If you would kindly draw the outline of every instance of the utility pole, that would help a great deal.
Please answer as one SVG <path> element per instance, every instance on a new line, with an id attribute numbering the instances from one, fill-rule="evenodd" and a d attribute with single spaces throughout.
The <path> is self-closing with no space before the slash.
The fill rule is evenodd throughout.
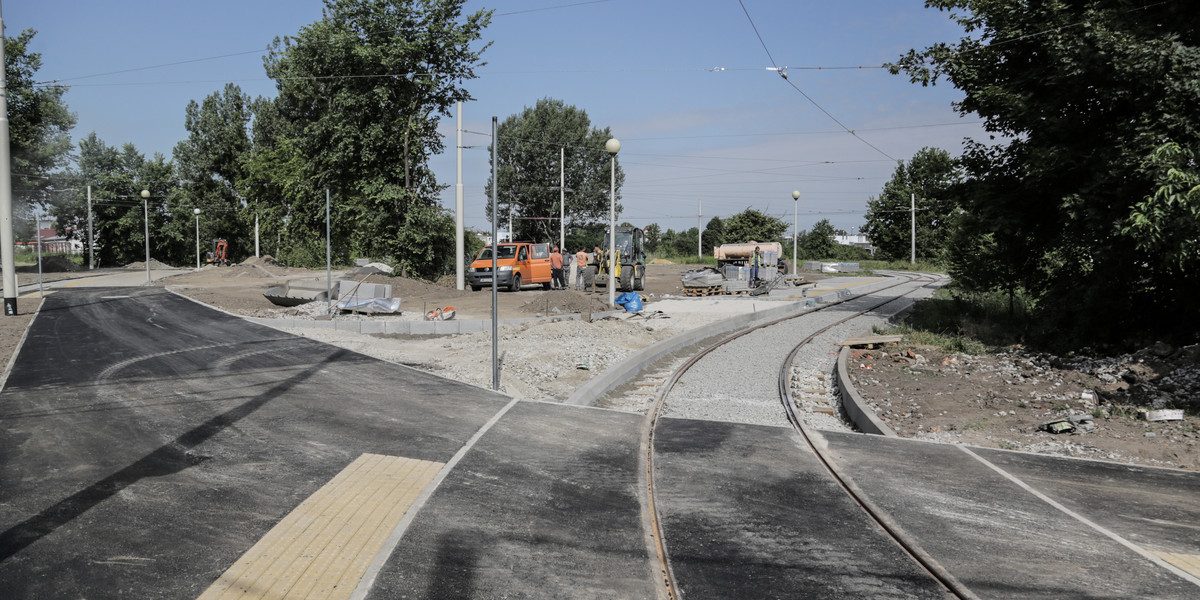
<path id="1" fill-rule="evenodd" d="M 9 123 L 7 115 L 7 90 L 5 69 L 0 68 L 0 268 L 2 272 L 5 315 L 12 316 L 17 315 L 17 288 L 15 270 L 15 259 L 12 217 L 11 156 L 9 133 Z M 6 64 L 3 49 L 4 43 L 2 9 L 0 7 L 0 65 Z"/>
<path id="2" fill-rule="evenodd" d="M 702 199 L 698 199 L 698 260 L 702 258 L 703 254 L 702 241 Z"/>
<path id="3" fill-rule="evenodd" d="M 560 147 L 560 241 L 559 245 L 560 251 L 565 252 L 565 147 Z"/>
<path id="4" fill-rule="evenodd" d="M 92 199 L 91 194 L 91 185 L 87 185 L 87 192 L 88 224 L 88 244 L 89 270 L 94 270 L 94 250 L 93 227 Z"/>
<path id="5" fill-rule="evenodd" d="M 330 190 L 326 187 L 325 217 L 326 215 L 326 247 L 327 269 L 327 307 L 332 306 L 332 288 L 331 265 L 331 243 L 330 234 L 331 230 L 330 223 Z"/>
<path id="6" fill-rule="evenodd" d="M 456 289 L 465 290 L 465 240 L 464 215 L 463 159 L 462 155 L 463 147 L 462 102 L 458 101 L 456 105 L 456 179 L 455 192 L 456 248 L 455 262 L 456 282 Z"/>
<path id="7" fill-rule="evenodd" d="M 498 189 L 499 185 L 497 163 L 498 133 L 498 118 L 493 115 L 492 124 L 492 209 L 491 222 L 492 246 L 491 250 L 492 264 L 491 268 L 492 306 L 492 389 L 498 391 L 500 387 L 500 378 L 498 348 L 498 250 L 499 245 L 498 234 Z"/>
<path id="8" fill-rule="evenodd" d="M 912 193 L 910 197 L 910 222 L 911 230 L 910 234 L 911 240 L 911 258 L 910 262 L 915 265 L 916 261 L 915 256 L 915 250 L 916 246 L 915 239 L 915 193 Z"/>

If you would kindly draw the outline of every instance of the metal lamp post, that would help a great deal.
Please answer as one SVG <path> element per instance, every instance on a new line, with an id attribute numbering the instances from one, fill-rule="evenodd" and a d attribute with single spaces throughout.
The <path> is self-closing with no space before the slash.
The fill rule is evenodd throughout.
<path id="1" fill-rule="evenodd" d="M 201 211 L 199 208 L 194 208 L 196 228 L 196 268 L 198 271 L 201 267 L 200 256 L 199 218 Z"/>
<path id="2" fill-rule="evenodd" d="M 147 277 L 147 286 L 150 286 L 152 281 L 151 277 L 150 256 L 148 217 L 148 200 L 150 196 L 149 190 L 143 188 L 141 195 L 144 205 L 144 228 L 145 250 L 145 261 Z"/>
<path id="3" fill-rule="evenodd" d="M 608 292 L 610 308 L 615 305 L 615 269 L 617 260 L 615 238 L 615 158 L 620 149 L 620 142 L 614 138 L 610 138 L 605 145 L 605 149 L 610 155 L 610 236 L 609 245 Z"/>
<path id="4" fill-rule="evenodd" d="M 798 200 L 800 196 L 799 190 L 795 190 L 791 193 L 794 200 L 794 215 L 793 238 L 793 274 L 798 273 L 797 253 L 798 219 Z"/>

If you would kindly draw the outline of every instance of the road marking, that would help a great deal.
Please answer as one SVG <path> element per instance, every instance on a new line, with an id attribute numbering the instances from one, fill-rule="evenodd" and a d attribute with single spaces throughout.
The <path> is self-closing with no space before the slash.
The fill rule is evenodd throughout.
<path id="1" fill-rule="evenodd" d="M 1167 552 L 1163 551 L 1151 551 L 1164 560 L 1197 577 L 1200 577 L 1200 555 L 1193 555 Z"/>
<path id="2" fill-rule="evenodd" d="M 363 454 L 286 516 L 200 596 L 200 600 L 309 598 L 340 599 L 348 598 L 374 558 L 415 501 L 433 481 L 443 467 L 444 463 L 372 454 Z"/>
<path id="3" fill-rule="evenodd" d="M 1200 575 L 1193 571 L 1181 568 L 1174 564 L 1165 560 L 1152 551 L 1147 550 L 1112 531 L 1098 524 L 1075 512 L 1029 485 L 1015 476 L 1002 469 L 964 446 L 958 446 L 958 448 L 1002 476 L 1054 508 L 1116 542 L 1155 564 L 1173 573 L 1193 585 L 1200 586 Z"/>

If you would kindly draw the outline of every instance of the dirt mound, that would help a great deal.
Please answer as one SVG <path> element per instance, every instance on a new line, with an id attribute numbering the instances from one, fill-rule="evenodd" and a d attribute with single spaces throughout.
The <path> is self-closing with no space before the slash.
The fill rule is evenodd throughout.
<path id="1" fill-rule="evenodd" d="M 259 266 L 282 267 L 283 264 L 269 255 L 264 255 L 260 257 L 251 257 L 239 264 L 242 266 L 253 266 L 257 265 Z"/>
<path id="2" fill-rule="evenodd" d="M 152 258 L 150 261 L 150 269 L 172 269 L 176 268 Z M 138 262 L 129 263 L 123 267 L 127 269 L 145 269 L 147 264 L 143 261 L 136 261 Z"/>
<path id="3" fill-rule="evenodd" d="M 598 296 L 570 290 L 553 290 L 539 293 L 530 297 L 532 298 L 519 308 L 523 313 L 548 315 L 580 313 L 587 317 L 594 312 L 609 310 L 607 303 Z"/>
<path id="4" fill-rule="evenodd" d="M 648 264 L 663 265 L 671 265 L 676 264 L 671 261 L 666 259 L 655 258 L 651 260 Z"/>
<path id="5" fill-rule="evenodd" d="M 47 256 L 42 258 L 41 265 L 41 272 L 46 273 L 51 273 L 72 272 L 81 270 L 83 268 L 64 256 Z M 15 269 L 16 272 L 30 272 L 35 273 L 39 271 L 37 265 L 31 266 L 22 266 Z"/>

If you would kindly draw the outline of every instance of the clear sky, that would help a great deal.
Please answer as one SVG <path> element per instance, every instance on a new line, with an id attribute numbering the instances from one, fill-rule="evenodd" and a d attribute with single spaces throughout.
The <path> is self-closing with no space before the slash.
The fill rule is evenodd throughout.
<path id="1" fill-rule="evenodd" d="M 586 110 L 594 127 L 608 127 L 623 144 L 618 159 L 626 173 L 621 220 L 680 231 L 697 225 L 697 215 L 727 217 L 752 207 L 791 222 L 796 210 L 801 231 L 823 218 L 850 232 L 862 224 L 867 198 L 877 195 L 896 167 L 926 145 L 960 154 L 963 137 L 985 138 L 978 118 L 959 118 L 950 105 L 962 95 L 946 84 L 925 88 L 876 67 L 910 50 L 963 35 L 945 13 L 925 8 L 921 0 L 517 0 L 469 1 L 465 10 L 495 9 L 493 23 L 484 32 L 486 64 L 466 86 L 475 99 L 464 106 L 464 175 L 467 227 L 488 229 L 484 208 L 491 117 L 505 118 L 549 97 Z M 71 86 L 64 100 L 77 115 L 76 140 L 94 131 L 110 146 L 133 142 L 141 152 L 166 154 L 184 137 L 184 107 L 234 82 L 251 96 L 274 95 L 274 83 L 263 75 L 262 58 L 267 44 L 321 18 L 321 0 L 121 0 L 11 0 L 2 3 L 4 23 L 10 36 L 28 27 L 38 31 L 31 48 L 44 56 L 38 81 L 58 80 Z M 454 117 L 442 121 L 448 151 L 431 162 L 440 183 L 450 184 L 442 203 L 453 209 L 455 176 Z M 786 81 L 768 67 L 788 67 Z M 792 190 L 801 191 L 799 203 L 792 202 Z"/>

